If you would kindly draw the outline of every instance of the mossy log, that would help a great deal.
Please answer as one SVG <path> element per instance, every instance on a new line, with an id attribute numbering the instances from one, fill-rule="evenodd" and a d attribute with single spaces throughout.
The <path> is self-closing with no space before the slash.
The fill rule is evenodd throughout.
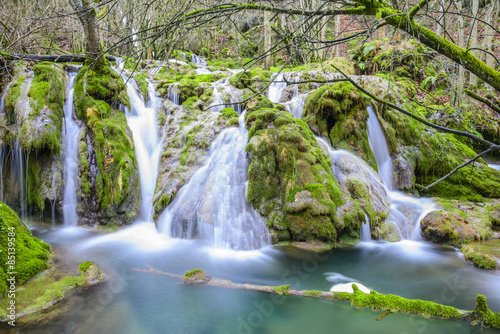
<path id="1" fill-rule="evenodd" d="M 78 55 L 80 54 L 72 55 L 40 55 L 20 54 L 16 54 L 10 53 L 0 52 L 1 57 L 7 60 L 20 60 L 41 61 L 45 61 L 59 63 L 75 62 L 82 63 L 89 59 L 89 58 L 84 55 Z M 116 59 L 115 57 L 107 55 L 105 56 L 108 61 L 115 61 Z"/>
<path id="2" fill-rule="evenodd" d="M 480 325 L 500 329 L 500 313 L 494 313 L 487 307 L 486 298 L 482 295 L 477 296 L 475 311 L 467 311 L 429 301 L 414 299 L 408 299 L 395 295 L 384 295 L 371 290 L 370 293 L 365 293 L 360 290 L 356 284 L 352 283 L 353 293 L 343 292 L 336 292 L 313 290 L 296 290 L 290 289 L 290 285 L 274 286 L 266 286 L 246 283 L 240 284 L 224 279 L 212 277 L 200 269 L 196 269 L 186 272 L 183 276 L 158 270 L 149 265 L 145 266 L 149 269 L 142 269 L 132 268 L 131 270 L 138 272 L 157 274 L 178 279 L 182 284 L 200 286 L 206 286 L 254 291 L 273 294 L 288 295 L 345 301 L 350 301 L 352 306 L 359 309 L 368 308 L 376 310 L 383 310 L 384 312 L 413 314 L 419 316 L 470 321 L 472 325 Z"/>

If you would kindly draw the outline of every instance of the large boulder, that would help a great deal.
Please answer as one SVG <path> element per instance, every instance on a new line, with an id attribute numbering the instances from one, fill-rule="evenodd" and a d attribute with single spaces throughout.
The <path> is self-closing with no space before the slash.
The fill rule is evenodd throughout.
<path id="1" fill-rule="evenodd" d="M 454 246 L 458 246 L 473 241 L 482 239 L 480 232 L 466 220 L 455 214 L 442 211 L 436 211 L 428 214 L 420 223 L 421 233 L 424 238 L 433 242 L 449 244 Z"/>

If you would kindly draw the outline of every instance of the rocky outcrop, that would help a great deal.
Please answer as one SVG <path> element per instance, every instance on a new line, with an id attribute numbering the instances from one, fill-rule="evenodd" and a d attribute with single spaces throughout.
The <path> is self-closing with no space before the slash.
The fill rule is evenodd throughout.
<path id="1" fill-rule="evenodd" d="M 80 159 L 80 198 L 78 210 L 80 214 L 81 222 L 86 225 L 96 225 L 119 226 L 131 223 L 139 212 L 141 201 L 140 180 L 133 138 L 124 113 L 118 109 L 120 105 L 130 106 L 123 79 L 106 64 L 95 70 L 87 65 L 80 69 L 75 81 L 75 98 L 76 111 L 83 124 L 79 147 Z"/>

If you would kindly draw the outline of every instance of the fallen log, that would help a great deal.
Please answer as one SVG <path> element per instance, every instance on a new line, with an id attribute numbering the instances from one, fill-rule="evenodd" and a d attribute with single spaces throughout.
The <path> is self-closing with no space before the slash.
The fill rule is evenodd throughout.
<path id="1" fill-rule="evenodd" d="M 480 325 L 500 329 L 500 313 L 494 313 L 487 307 L 486 298 L 482 295 L 478 295 L 476 299 L 476 307 L 474 311 L 467 311 L 429 301 L 414 299 L 408 299 L 395 295 L 386 295 L 378 293 L 372 290 L 368 293 L 362 292 L 354 282 L 352 285 L 353 292 L 337 292 L 313 290 L 296 290 L 290 289 L 290 285 L 274 286 L 267 286 L 243 283 L 244 284 L 235 283 L 226 279 L 214 278 L 207 274 L 202 269 L 196 269 L 186 272 L 183 276 L 158 270 L 149 265 L 145 266 L 149 269 L 142 269 L 132 268 L 131 270 L 138 272 L 156 274 L 174 278 L 179 280 L 181 284 L 196 286 L 200 287 L 209 286 L 223 288 L 246 290 L 287 296 L 291 295 L 305 297 L 336 300 L 345 301 L 349 301 L 353 307 L 360 309 L 369 308 L 376 310 L 383 310 L 384 312 L 379 318 L 381 319 L 390 313 L 405 313 L 419 316 L 446 319 L 464 320 L 470 322 L 474 325 Z"/>
<path id="2" fill-rule="evenodd" d="M 19 60 L 42 61 L 46 61 L 59 63 L 74 62 L 84 62 L 91 58 L 89 58 L 84 55 L 76 54 L 78 55 L 39 55 L 19 54 L 15 54 L 0 52 L 0 56 L 6 60 Z M 104 57 L 109 61 L 115 61 L 116 57 L 108 55 Z"/>

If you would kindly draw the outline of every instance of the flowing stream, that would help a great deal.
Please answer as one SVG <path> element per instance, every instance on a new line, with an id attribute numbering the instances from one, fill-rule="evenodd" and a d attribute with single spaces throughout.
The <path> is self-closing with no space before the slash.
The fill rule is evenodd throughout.
<path id="1" fill-rule="evenodd" d="M 244 112 L 239 116 L 239 127 L 227 129 L 217 136 L 211 146 L 208 159 L 204 164 L 179 191 L 159 219 L 159 230 L 175 238 L 200 239 L 207 241 L 218 248 L 227 248 L 235 250 L 245 250 L 258 249 L 268 245 L 270 241 L 268 230 L 261 218 L 246 200 L 247 179 L 246 174 L 247 164 L 246 160 L 245 147 L 247 143 L 247 132 L 244 122 Z"/>
<path id="2" fill-rule="evenodd" d="M 79 137 L 81 130 L 80 128 L 73 118 L 73 106 L 74 84 L 77 72 L 69 72 L 68 93 L 64 106 L 63 148 L 64 156 L 64 183 L 63 212 L 63 221 L 65 226 L 77 226 L 78 219 L 77 208 L 77 198 L 76 194 L 78 167 L 78 147 Z"/>

